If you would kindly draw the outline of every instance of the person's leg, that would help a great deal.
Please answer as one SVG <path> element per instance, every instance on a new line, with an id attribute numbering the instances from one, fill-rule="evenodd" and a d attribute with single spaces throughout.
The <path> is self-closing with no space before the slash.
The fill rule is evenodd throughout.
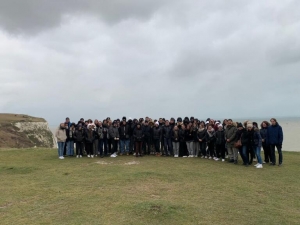
<path id="1" fill-rule="evenodd" d="M 249 164 L 249 158 L 247 157 L 249 157 L 247 153 L 247 146 L 243 145 L 245 146 L 242 146 L 242 152 L 244 160 L 244 164 L 247 165 Z"/>
<path id="2" fill-rule="evenodd" d="M 97 138 L 95 141 L 94 139 L 93 148 L 93 155 L 95 155 L 95 157 L 98 153 L 98 144 L 99 140 Z"/>
<path id="3" fill-rule="evenodd" d="M 62 146 L 62 142 L 57 142 L 58 150 L 58 157 L 61 157 L 63 151 Z"/>
<path id="4" fill-rule="evenodd" d="M 99 139 L 98 144 L 98 151 L 100 156 L 103 157 L 104 153 L 103 152 L 103 139 Z"/>
<path id="5" fill-rule="evenodd" d="M 112 154 L 112 148 L 111 150 L 112 143 L 112 139 L 107 139 L 107 140 L 108 154 Z"/>
<path id="6" fill-rule="evenodd" d="M 222 147 L 218 144 L 216 144 L 216 157 L 219 158 L 220 158 L 220 154 L 221 150 L 220 148 Z"/>
<path id="7" fill-rule="evenodd" d="M 81 158 L 83 155 L 84 143 L 82 142 L 79 144 L 80 148 L 80 152 L 79 150 L 80 156 Z"/>
<path id="8" fill-rule="evenodd" d="M 256 150 L 255 153 L 259 164 L 262 164 L 261 153 L 261 148 L 260 147 L 256 147 L 255 150 Z"/>
<path id="9" fill-rule="evenodd" d="M 80 143 L 78 142 L 76 142 L 76 156 L 79 157 L 80 153 L 79 155 L 80 147 Z"/>
<path id="10" fill-rule="evenodd" d="M 234 147 L 233 148 L 234 162 L 237 163 L 238 159 L 238 149 Z"/>
<path id="11" fill-rule="evenodd" d="M 174 152 L 174 156 L 178 155 L 177 154 L 176 147 L 176 142 L 172 142 Z"/>
<path id="12" fill-rule="evenodd" d="M 135 142 L 135 157 L 138 157 L 139 153 L 139 149 L 138 142 Z"/>
<path id="13" fill-rule="evenodd" d="M 233 152 L 233 148 L 231 147 L 227 147 L 228 155 L 228 157 L 229 161 L 233 161 L 234 159 Z"/>
<path id="14" fill-rule="evenodd" d="M 108 152 L 107 145 L 107 139 L 103 139 L 103 146 L 104 152 L 104 156 L 107 156 Z"/>
<path id="15" fill-rule="evenodd" d="M 168 156 L 169 155 L 168 150 L 168 145 L 167 138 L 163 138 L 164 141 L 161 143 L 164 143 L 164 155 Z"/>
<path id="16" fill-rule="evenodd" d="M 283 161 L 282 150 L 282 146 L 280 145 L 276 145 L 277 151 L 278 151 L 279 159 L 279 165 L 281 165 Z"/>
<path id="17" fill-rule="evenodd" d="M 125 151 L 125 140 L 120 140 L 120 155 L 122 155 Z"/>
<path id="18" fill-rule="evenodd" d="M 275 147 L 275 145 L 270 145 L 271 162 L 273 166 L 274 164 L 275 166 L 276 162 Z"/>
<path id="19" fill-rule="evenodd" d="M 223 161 L 225 160 L 225 153 L 226 149 L 224 145 L 220 145 L 221 156 Z"/>
<path id="20" fill-rule="evenodd" d="M 67 142 L 64 142 L 63 149 L 63 156 L 67 155 Z"/>

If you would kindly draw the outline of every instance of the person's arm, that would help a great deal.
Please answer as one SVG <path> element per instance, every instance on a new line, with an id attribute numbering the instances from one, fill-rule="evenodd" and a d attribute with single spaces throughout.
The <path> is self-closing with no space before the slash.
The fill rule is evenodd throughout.
<path id="1" fill-rule="evenodd" d="M 279 132 L 278 136 L 279 140 L 279 144 L 282 145 L 283 141 L 283 131 L 281 125 L 279 128 Z"/>

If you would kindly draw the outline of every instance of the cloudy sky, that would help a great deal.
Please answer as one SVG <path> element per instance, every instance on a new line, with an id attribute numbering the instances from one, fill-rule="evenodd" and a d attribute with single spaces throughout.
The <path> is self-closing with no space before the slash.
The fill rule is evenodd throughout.
<path id="1" fill-rule="evenodd" d="M 45 118 L 52 124 L 59 124 L 67 115 L 75 122 L 81 117 L 102 119 L 108 116 L 115 118 L 124 116 L 131 117 L 163 117 L 194 116 L 204 120 L 208 117 L 221 119 L 226 118 L 300 116 L 300 12 L 300 1 L 294 0 L 277 1 L 271 0 L 262 1 L 258 0 L 159 0 L 109 0 L 62 0 L 58 1 L 38 0 L 0 0 L 0 112 L 22 113 Z"/>

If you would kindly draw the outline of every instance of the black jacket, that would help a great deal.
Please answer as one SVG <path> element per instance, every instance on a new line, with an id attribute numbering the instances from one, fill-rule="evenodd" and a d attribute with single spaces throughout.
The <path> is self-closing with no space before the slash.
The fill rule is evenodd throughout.
<path id="1" fill-rule="evenodd" d="M 162 129 L 162 133 L 164 138 L 171 138 L 171 134 L 172 128 L 169 124 L 169 126 L 163 126 Z"/>
<path id="2" fill-rule="evenodd" d="M 144 137 L 144 134 L 142 128 L 140 127 L 141 128 L 136 128 L 133 133 L 134 140 L 137 142 L 142 142 Z"/>
<path id="3" fill-rule="evenodd" d="M 68 129 L 66 130 L 66 134 L 67 138 L 66 141 L 75 141 L 75 128 L 74 130 Z"/>
<path id="4" fill-rule="evenodd" d="M 225 145 L 225 135 L 224 130 L 218 130 L 218 132 L 217 130 L 215 134 L 216 140 L 216 144 L 219 145 Z"/>
<path id="5" fill-rule="evenodd" d="M 144 137 L 146 138 L 150 138 L 151 137 L 153 132 L 152 128 L 148 125 L 149 126 L 143 126 L 142 130 L 143 128 Z"/>
<path id="6" fill-rule="evenodd" d="M 153 139 L 155 140 L 159 139 L 160 140 L 162 135 L 162 131 L 160 127 L 154 127 L 153 130 Z"/>
<path id="7" fill-rule="evenodd" d="M 180 140 L 180 131 L 178 130 L 176 131 L 172 130 L 171 132 L 171 136 L 172 142 L 179 142 Z"/>
<path id="8" fill-rule="evenodd" d="M 96 132 L 93 130 L 86 130 L 88 131 L 84 132 L 85 142 L 88 143 L 93 143 L 96 138 Z"/>
<path id="9" fill-rule="evenodd" d="M 201 144 L 202 143 L 204 142 L 205 144 L 206 140 L 207 130 L 205 129 L 201 131 L 198 130 L 197 132 L 197 136 L 198 142 L 200 138 L 202 140 Z"/>
<path id="10" fill-rule="evenodd" d="M 131 129 L 129 125 L 127 124 L 123 125 L 122 123 L 119 128 L 119 133 L 121 141 L 122 140 L 129 139 L 130 135 L 130 129 Z"/>
<path id="11" fill-rule="evenodd" d="M 76 130 L 75 132 L 75 136 L 74 134 L 76 142 L 79 142 L 80 143 L 84 141 L 84 130 L 82 129 L 80 130 Z"/>

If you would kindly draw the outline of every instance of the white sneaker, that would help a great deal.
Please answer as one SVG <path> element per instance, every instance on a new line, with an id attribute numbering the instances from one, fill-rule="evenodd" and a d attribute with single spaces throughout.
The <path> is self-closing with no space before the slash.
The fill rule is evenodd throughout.
<path id="1" fill-rule="evenodd" d="M 225 159 L 222 159 L 222 162 L 225 162 Z"/>
<path id="2" fill-rule="evenodd" d="M 87 155 L 88 158 L 90 158 L 90 155 Z"/>
<path id="3" fill-rule="evenodd" d="M 263 168 L 263 165 L 262 164 L 258 164 L 260 165 L 256 166 L 256 168 Z"/>
<path id="4" fill-rule="evenodd" d="M 255 167 L 261 164 L 258 163 L 254 165 Z"/>
<path id="5" fill-rule="evenodd" d="M 178 157 L 178 155 L 174 155 L 174 157 Z"/>
<path id="6" fill-rule="evenodd" d="M 211 157 L 209 157 L 209 160 L 213 158 Z"/>
<path id="7" fill-rule="evenodd" d="M 76 158 L 79 158 L 79 155 L 77 155 Z"/>
<path id="8" fill-rule="evenodd" d="M 194 157 L 199 157 L 196 155 L 194 155 Z"/>
<path id="9" fill-rule="evenodd" d="M 80 155 L 80 158 L 82 158 L 82 155 Z"/>
<path id="10" fill-rule="evenodd" d="M 97 157 L 97 155 L 94 156 Z"/>
<path id="11" fill-rule="evenodd" d="M 60 156 L 59 159 L 64 159 L 64 157 L 62 156 Z"/>
<path id="12" fill-rule="evenodd" d="M 215 161 L 219 161 L 219 158 L 215 158 Z"/>
<path id="13" fill-rule="evenodd" d="M 206 159 L 209 157 L 205 156 L 205 160 Z"/>
<path id="14" fill-rule="evenodd" d="M 94 158 L 94 155 L 91 155 L 91 158 Z"/>

